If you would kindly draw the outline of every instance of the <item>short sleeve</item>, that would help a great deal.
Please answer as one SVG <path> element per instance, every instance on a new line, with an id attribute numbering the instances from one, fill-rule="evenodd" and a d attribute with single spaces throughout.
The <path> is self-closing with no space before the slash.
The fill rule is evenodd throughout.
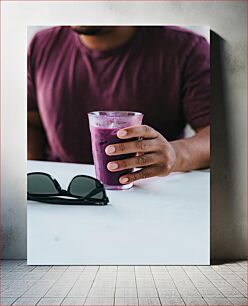
<path id="1" fill-rule="evenodd" d="M 31 42 L 28 48 L 27 59 L 27 105 L 28 111 L 38 111 L 36 95 L 35 81 L 34 68 L 34 60 L 33 62 L 34 54 L 33 55 L 34 51 L 33 52 L 35 45 L 35 37 L 34 37 Z"/>
<path id="2" fill-rule="evenodd" d="M 209 44 L 206 39 L 200 36 L 196 36 L 195 41 L 192 45 L 192 47 L 185 61 L 182 78 L 182 99 L 184 115 L 186 122 L 194 129 L 206 126 L 210 124 L 210 48 Z"/>

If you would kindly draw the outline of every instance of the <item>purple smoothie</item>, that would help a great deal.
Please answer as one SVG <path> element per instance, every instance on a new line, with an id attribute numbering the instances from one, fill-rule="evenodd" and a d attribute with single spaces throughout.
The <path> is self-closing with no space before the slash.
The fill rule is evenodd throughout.
<path id="1" fill-rule="evenodd" d="M 142 113 L 129 111 L 96 111 L 88 113 L 92 144 L 92 150 L 94 161 L 96 173 L 96 178 L 100 180 L 104 185 L 106 189 L 120 190 L 124 189 L 128 189 L 132 187 L 133 183 L 126 184 L 122 184 L 119 182 L 119 178 L 124 175 L 132 172 L 132 169 L 130 169 L 119 171 L 109 171 L 107 167 L 108 162 L 129 158 L 136 155 L 134 154 L 127 154 L 112 156 L 108 156 L 105 152 L 106 146 L 117 143 L 131 141 L 135 139 L 122 140 L 117 137 L 117 132 L 121 129 L 128 127 L 139 125 L 142 123 L 143 115 Z"/>
<path id="2" fill-rule="evenodd" d="M 91 127 L 91 131 L 92 147 L 94 161 L 96 173 L 96 177 L 106 186 L 120 186 L 119 178 L 123 175 L 132 172 L 131 169 L 114 172 L 109 171 L 107 168 L 107 164 L 112 161 L 121 160 L 121 159 L 130 158 L 136 154 L 126 154 L 115 156 L 109 156 L 105 153 L 105 149 L 108 145 L 123 142 L 129 141 L 131 140 L 122 140 L 117 137 L 117 133 L 119 129 L 113 128 Z"/>

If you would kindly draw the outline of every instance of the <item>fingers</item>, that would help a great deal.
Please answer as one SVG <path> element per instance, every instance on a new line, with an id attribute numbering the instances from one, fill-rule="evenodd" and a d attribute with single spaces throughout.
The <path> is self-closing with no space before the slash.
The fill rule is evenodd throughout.
<path id="1" fill-rule="evenodd" d="M 108 162 L 107 167 L 109 171 L 114 172 L 128 169 L 141 168 L 141 170 L 123 175 L 119 180 L 121 184 L 128 184 L 138 180 L 156 176 L 166 176 L 175 169 L 174 165 L 176 164 L 176 154 L 171 144 L 159 133 L 152 128 L 146 125 L 141 125 L 139 126 L 135 126 L 124 128 L 118 131 L 117 136 L 121 139 L 128 140 L 124 142 L 112 144 L 106 147 L 105 151 L 107 155 L 115 156 L 135 153 L 135 157 L 117 160 L 117 161 Z M 140 140 L 134 140 L 135 138 Z"/>
<path id="2" fill-rule="evenodd" d="M 142 155 L 127 159 L 121 160 L 116 161 L 108 163 L 107 166 L 108 170 L 113 172 L 122 170 L 126 169 L 130 169 L 138 167 L 144 167 L 152 165 L 158 162 L 158 159 L 157 154 L 152 153 L 150 154 L 146 154 Z"/>
<path id="3" fill-rule="evenodd" d="M 128 184 L 135 181 L 142 179 L 145 179 L 160 175 L 160 168 L 156 166 L 148 166 L 143 169 L 126 175 L 121 177 L 120 178 L 119 180 L 121 184 Z"/>
<path id="4" fill-rule="evenodd" d="M 157 150 L 159 145 L 156 139 L 149 139 L 143 140 L 145 139 L 141 140 L 133 141 L 128 142 L 110 145 L 106 147 L 105 151 L 107 155 L 117 155 L 133 153 L 140 152 L 138 153 L 152 152 Z"/>
<path id="5" fill-rule="evenodd" d="M 154 138 L 158 137 L 159 133 L 155 130 L 149 126 L 145 125 L 138 125 L 140 126 L 135 126 L 124 128 L 118 131 L 117 133 L 117 137 L 121 139 L 126 139 L 135 137 L 150 138 Z"/>

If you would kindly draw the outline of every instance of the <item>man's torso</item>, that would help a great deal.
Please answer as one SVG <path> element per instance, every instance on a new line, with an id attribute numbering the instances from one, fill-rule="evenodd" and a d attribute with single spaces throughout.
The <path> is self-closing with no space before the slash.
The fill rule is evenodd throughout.
<path id="1" fill-rule="evenodd" d="M 126 44 L 116 49 L 103 52 L 92 51 L 83 46 L 77 34 L 68 27 L 57 27 L 40 32 L 33 43 L 32 70 L 35 82 L 37 105 L 48 139 L 48 159 L 58 161 L 92 163 L 90 136 L 87 113 L 92 111 L 103 110 L 119 110 L 138 111 L 144 113 L 144 123 L 153 127 L 169 140 L 173 140 L 182 137 L 186 121 L 184 117 L 181 100 L 182 90 L 181 78 L 185 62 L 186 50 L 186 41 L 188 33 L 176 28 L 164 27 L 139 27 L 134 37 Z M 176 42 L 177 36 L 181 38 L 181 42 Z"/>

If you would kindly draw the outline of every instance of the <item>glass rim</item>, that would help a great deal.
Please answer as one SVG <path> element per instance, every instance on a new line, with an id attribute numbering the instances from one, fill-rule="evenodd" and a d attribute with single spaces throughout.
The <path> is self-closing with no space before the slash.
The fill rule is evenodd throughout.
<path id="1" fill-rule="evenodd" d="M 88 116 L 95 117 L 123 117 L 124 114 L 128 115 L 125 117 L 140 116 L 144 116 L 144 114 L 140 112 L 132 111 L 107 111 L 101 110 L 103 111 L 93 111 L 88 113 Z M 101 114 L 102 113 L 104 114 Z M 110 115 L 111 114 L 113 115 Z"/>

